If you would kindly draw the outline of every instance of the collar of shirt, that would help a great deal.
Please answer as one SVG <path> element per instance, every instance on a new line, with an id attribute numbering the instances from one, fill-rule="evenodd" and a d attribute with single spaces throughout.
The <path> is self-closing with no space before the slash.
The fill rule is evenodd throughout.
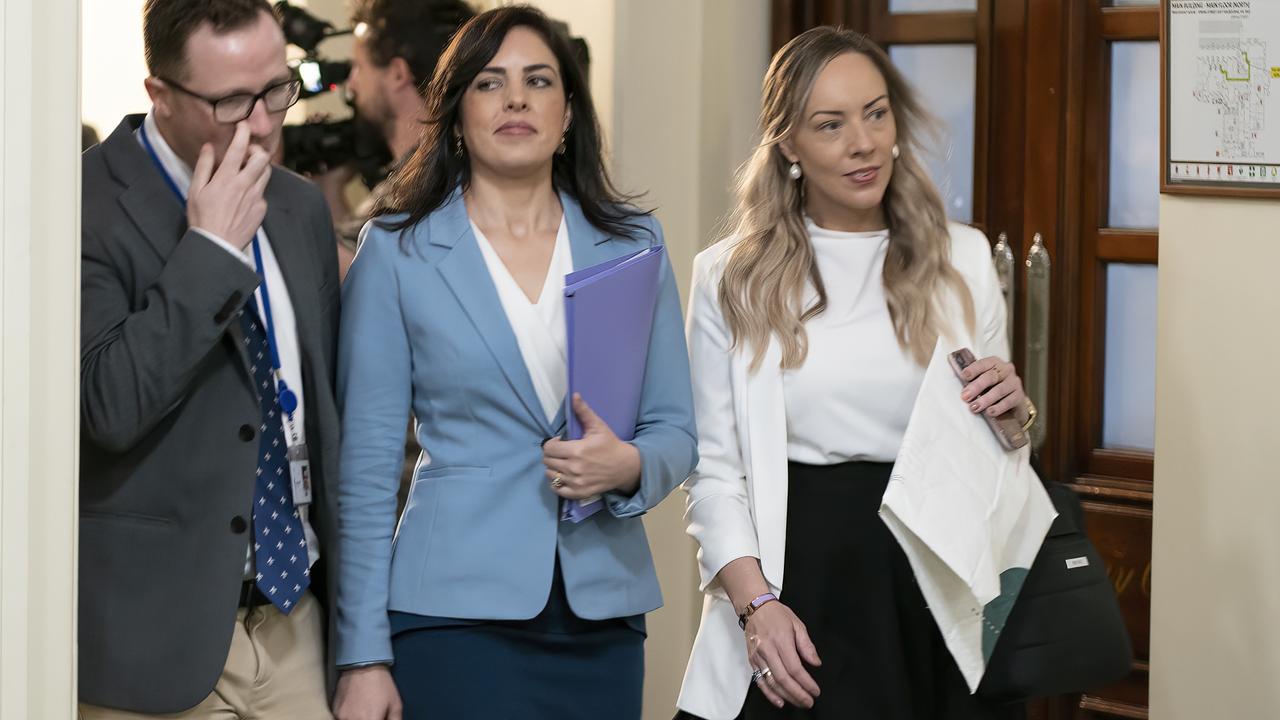
<path id="1" fill-rule="evenodd" d="M 164 169 L 173 180 L 184 196 L 188 194 L 193 174 L 193 169 L 181 159 L 176 154 L 161 133 L 156 122 L 154 108 L 145 117 L 141 130 L 146 133 L 159 160 Z"/>

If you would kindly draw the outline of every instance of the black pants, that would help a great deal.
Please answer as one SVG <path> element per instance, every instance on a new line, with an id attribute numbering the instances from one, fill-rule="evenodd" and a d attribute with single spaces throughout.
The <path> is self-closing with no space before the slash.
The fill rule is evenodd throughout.
<path id="1" fill-rule="evenodd" d="M 943 640 L 916 583 L 907 558 L 877 514 L 892 465 L 860 462 L 818 467 L 791 462 L 789 469 L 788 516 L 784 587 L 781 598 L 805 624 L 824 664 L 809 670 L 822 691 L 811 711 L 791 706 L 776 708 L 752 685 L 739 719 L 744 720 L 843 720 L 853 718 L 873 720 L 1013 720 L 1022 716 L 1021 707 L 993 703 L 970 695 L 966 683 Z"/>

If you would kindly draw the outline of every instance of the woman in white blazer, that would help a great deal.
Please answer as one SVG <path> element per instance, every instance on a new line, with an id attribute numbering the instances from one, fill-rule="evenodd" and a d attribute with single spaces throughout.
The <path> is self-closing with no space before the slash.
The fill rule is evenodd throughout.
<path id="1" fill-rule="evenodd" d="M 972 336 L 978 358 L 957 395 L 975 413 L 1016 412 L 1029 422 L 1034 415 L 1009 357 L 1004 304 L 982 232 L 947 221 L 943 204 L 919 158 L 918 141 L 927 117 L 910 88 L 882 50 L 860 34 L 823 26 L 799 35 L 776 54 L 764 82 L 760 144 L 741 176 L 732 235 L 697 256 L 687 325 L 701 461 L 687 483 L 689 532 L 697 541 L 705 609 L 678 703 L 680 715 L 719 720 L 773 718 L 863 718 L 878 720 L 1004 719 L 1020 712 L 972 697 L 915 584 L 909 564 L 877 513 L 923 374 L 940 335 Z"/>

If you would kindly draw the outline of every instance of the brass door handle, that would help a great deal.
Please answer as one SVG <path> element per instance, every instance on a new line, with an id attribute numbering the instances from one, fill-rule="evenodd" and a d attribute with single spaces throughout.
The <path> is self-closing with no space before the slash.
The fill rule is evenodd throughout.
<path id="1" fill-rule="evenodd" d="M 993 249 L 993 261 L 996 269 L 998 280 L 1006 305 L 1006 332 L 1008 342 L 1012 345 L 1014 335 L 1013 330 L 1016 274 L 1014 269 L 1015 263 L 1015 255 L 1009 243 L 1007 232 L 1001 232 Z"/>
<path id="2" fill-rule="evenodd" d="M 1033 449 L 1038 449 L 1045 439 L 1049 417 L 1048 384 L 1051 332 L 1051 261 L 1041 233 L 1036 233 L 1024 264 L 1027 299 L 1027 307 L 1025 319 L 1025 365 L 1022 371 L 1026 392 L 1039 410 L 1039 421 L 1031 429 L 1031 442 Z"/>

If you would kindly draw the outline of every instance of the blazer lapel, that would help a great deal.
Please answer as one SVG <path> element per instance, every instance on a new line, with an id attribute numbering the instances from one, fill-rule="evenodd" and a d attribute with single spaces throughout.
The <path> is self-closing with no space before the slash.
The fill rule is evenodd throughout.
<path id="1" fill-rule="evenodd" d="M 497 362 L 514 393 L 545 434 L 551 435 L 552 429 L 544 414 L 514 334 L 470 225 L 464 202 L 460 193 L 456 193 L 447 203 L 429 217 L 428 242 L 446 250 L 445 254 L 435 264 L 437 270 L 458 301 L 464 312 Z"/>
<path id="2" fill-rule="evenodd" d="M 277 184 L 273 181 L 267 188 L 268 211 L 263 227 L 284 279 L 294 313 L 305 384 L 315 377 L 327 377 L 327 371 L 319 345 L 321 338 L 318 313 L 321 306 L 318 281 L 319 271 L 306 248 L 304 238 L 299 235 L 298 221 L 286 199 L 281 197 Z"/>
<path id="3" fill-rule="evenodd" d="M 127 189 L 121 194 L 119 202 L 141 233 L 161 257 L 168 257 L 186 230 L 186 212 L 181 200 L 176 197 L 155 164 L 134 134 L 145 116 L 132 115 L 125 118 L 102 145 L 110 171 Z"/>

